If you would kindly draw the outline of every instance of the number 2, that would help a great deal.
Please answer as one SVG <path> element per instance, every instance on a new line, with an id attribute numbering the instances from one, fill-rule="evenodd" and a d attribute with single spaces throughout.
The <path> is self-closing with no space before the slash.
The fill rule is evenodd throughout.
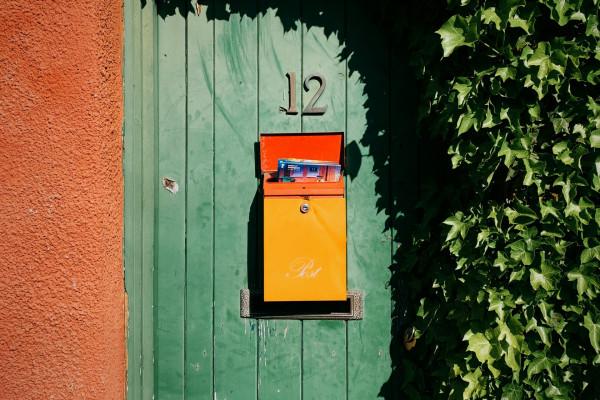
<path id="1" fill-rule="evenodd" d="M 327 109 L 327 105 L 324 107 L 314 107 L 314 105 L 321 95 L 324 90 L 326 86 L 326 81 L 324 77 L 320 74 L 316 73 L 312 73 L 306 77 L 304 81 L 304 85 L 305 91 L 309 90 L 308 84 L 311 79 L 315 79 L 320 82 L 320 86 L 316 94 L 312 98 L 305 109 L 304 108 L 303 114 L 314 115 L 320 115 L 324 114 Z"/>

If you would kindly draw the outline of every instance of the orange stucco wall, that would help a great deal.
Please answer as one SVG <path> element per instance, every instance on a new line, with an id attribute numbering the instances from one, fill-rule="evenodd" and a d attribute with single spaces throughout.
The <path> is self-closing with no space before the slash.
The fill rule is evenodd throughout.
<path id="1" fill-rule="evenodd" d="M 125 369 L 122 252 L 123 190 L 122 165 L 122 0 L 74 1 L 7 0 L 0 7 L 0 225 L 0 399 L 123 399 Z"/>

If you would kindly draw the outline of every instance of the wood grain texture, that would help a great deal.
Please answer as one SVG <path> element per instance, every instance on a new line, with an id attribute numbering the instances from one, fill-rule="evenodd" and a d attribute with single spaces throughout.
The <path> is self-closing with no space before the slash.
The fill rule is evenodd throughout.
<path id="1" fill-rule="evenodd" d="M 417 144 L 412 134 L 411 100 L 402 93 L 407 90 L 405 63 L 391 56 L 384 33 L 377 30 L 377 22 L 363 6 L 342 0 L 323 2 L 312 0 L 239 2 L 224 5 L 213 2 L 189 13 L 160 13 L 149 0 L 142 10 L 126 4 L 126 33 L 126 54 L 137 54 L 126 66 L 126 131 L 133 134 L 125 137 L 126 207 L 126 286 L 130 297 L 129 384 L 133 399 L 205 398 L 218 399 L 368 399 L 394 395 L 386 384 L 391 374 L 391 294 L 388 285 L 393 252 L 407 237 L 416 191 L 418 172 Z M 356 321 L 253 320 L 240 318 L 239 289 L 256 289 L 262 286 L 261 195 L 258 191 L 257 146 L 259 132 L 319 132 L 342 131 L 346 133 L 347 258 L 348 288 L 364 291 L 364 320 Z M 304 78 L 312 72 L 325 76 L 327 86 L 315 107 L 328 106 L 324 115 L 301 115 L 320 85 L 314 79 L 304 91 Z M 279 109 L 289 107 L 287 72 L 296 72 L 296 115 L 288 115 Z M 168 193 L 159 181 L 163 176 L 178 182 L 179 193 Z M 400 226 L 398 234 L 391 227 Z"/>
<path id="2" fill-rule="evenodd" d="M 350 147 L 360 153 L 360 158 L 352 157 L 348 163 L 360 162 L 360 168 L 350 167 L 356 171 L 354 177 L 347 180 L 348 230 L 348 277 L 349 287 L 364 291 L 364 317 L 362 321 L 348 323 L 348 399 L 375 399 L 392 371 L 389 350 L 390 340 L 391 300 L 387 283 L 390 278 L 392 232 L 389 223 L 390 204 L 389 199 L 389 164 L 388 155 L 390 139 L 389 112 L 389 69 L 388 42 L 383 32 L 372 28 L 377 19 L 375 15 L 357 4 L 349 2 L 347 16 L 347 46 L 354 51 L 348 62 L 349 70 L 347 104 L 347 139 Z"/>
<path id="3" fill-rule="evenodd" d="M 249 271 L 256 270 L 256 249 L 254 241 L 257 235 L 256 214 L 256 197 L 257 180 L 253 166 L 255 165 L 254 146 L 258 134 L 257 119 L 257 20 L 237 14 L 231 14 L 228 21 L 215 20 L 216 51 L 215 56 L 215 204 L 215 272 L 214 281 L 215 289 L 214 310 L 215 316 L 214 391 L 217 399 L 250 399 L 256 397 L 257 379 L 256 371 L 257 343 L 257 332 L 254 321 L 239 318 L 239 289 L 248 286 Z"/>
<path id="4" fill-rule="evenodd" d="M 302 389 L 303 399 L 346 399 L 346 321 L 334 321 L 324 320 L 322 321 L 304 321 L 303 332 L 303 376 Z"/>
<path id="5" fill-rule="evenodd" d="M 285 31 L 280 21 L 280 16 L 291 17 L 299 15 L 300 9 L 300 1 L 279 2 L 260 0 L 259 9 L 267 9 L 266 14 L 258 16 L 259 38 L 258 36 L 259 96 L 258 100 L 259 112 L 258 126 L 260 133 L 285 132 L 299 132 L 301 128 L 301 119 L 299 115 L 288 115 L 281 111 L 280 107 L 288 108 L 289 103 L 288 82 L 285 73 L 292 72 L 299 73 L 301 68 L 301 34 L 300 29 Z M 264 320 L 258 322 L 258 399 L 299 399 L 301 394 L 300 390 L 301 380 L 301 321 L 276 321 Z M 258 279 L 257 285 L 260 286 L 260 273 L 257 273 Z M 257 249 L 260 258 L 262 244 Z M 262 262 L 258 262 L 257 267 L 262 269 Z M 268 7 L 277 5 L 277 11 Z M 296 79 L 297 91 L 300 86 Z"/>
<path id="6" fill-rule="evenodd" d="M 133 2 L 124 6 L 124 19 L 130 23 L 124 25 L 124 150 L 125 148 L 123 163 L 125 185 L 124 190 L 124 246 L 125 286 L 128 297 L 128 305 L 129 319 L 127 325 L 127 342 L 128 358 L 127 366 L 128 386 L 132 389 L 128 391 L 129 398 L 137 400 L 141 398 L 142 378 L 141 360 L 144 353 L 142 337 L 143 332 L 142 323 L 142 288 L 141 269 L 142 248 L 141 230 L 135 228 L 142 226 L 142 208 L 135 206 L 142 203 L 141 191 L 142 185 L 141 177 L 142 167 L 141 158 L 143 153 L 142 148 L 141 93 L 143 86 L 141 82 L 141 24 L 141 11 Z"/>
<path id="7" fill-rule="evenodd" d="M 187 189 L 186 222 L 187 232 L 186 284 L 185 357 L 185 398 L 211 398 L 213 393 L 213 291 L 214 205 L 214 183 L 213 178 L 214 168 L 214 59 L 214 19 L 206 12 L 198 14 L 195 9 L 187 18 L 187 61 Z"/>
<path id="8" fill-rule="evenodd" d="M 417 85 L 412 70 L 409 66 L 408 56 L 399 52 L 394 52 L 391 56 L 391 69 L 394 73 L 390 75 L 391 83 L 391 109 L 395 111 L 390 117 L 390 122 L 392 129 L 392 139 L 390 153 L 392 177 L 392 211 L 394 231 L 394 248 L 400 248 L 409 244 L 411 239 L 411 229 L 416 219 L 415 208 L 419 199 L 420 187 L 424 168 L 435 172 L 435 166 L 430 166 L 437 157 L 432 153 L 427 156 L 423 157 L 423 151 L 416 134 L 415 129 L 418 112 L 418 103 L 412 100 L 416 98 Z M 397 337 L 401 337 L 409 322 L 400 310 L 406 310 L 410 300 L 408 296 L 409 291 L 404 280 L 398 279 L 395 283 L 398 287 L 394 296 L 394 306 L 397 310 L 393 328 Z M 396 363 L 401 363 L 404 350 L 403 341 L 397 340 L 390 347 L 391 354 Z M 393 379 L 388 386 L 394 396 L 399 396 L 401 392 L 401 383 L 399 379 Z"/>
<path id="9" fill-rule="evenodd" d="M 318 82 L 312 79 L 309 83 L 309 91 L 304 90 L 303 84 L 305 77 L 312 73 L 318 73 L 326 77 L 326 88 L 314 107 L 328 107 L 324 115 L 302 115 L 302 132 L 326 132 L 345 131 L 346 95 L 346 66 L 342 56 L 344 51 L 345 11 L 345 2 L 341 0 L 334 0 L 326 2 L 321 2 L 314 0 L 304 0 L 302 6 L 303 48 L 302 75 L 297 77 L 302 86 L 302 103 L 299 109 L 304 110 L 319 88 Z M 318 24 L 321 15 L 329 16 L 330 27 L 324 28 Z"/>
<path id="10" fill-rule="evenodd" d="M 156 239 L 157 247 L 155 281 L 155 393 L 159 399 L 180 399 L 184 396 L 185 375 L 184 366 L 185 360 L 184 345 L 185 296 L 186 260 L 185 254 L 186 190 L 186 131 L 185 20 L 181 15 L 177 14 L 158 20 L 158 148 L 158 175 L 154 178 L 160 183 L 163 177 L 178 183 L 178 193 L 172 193 L 162 187 L 158 188 L 157 220 Z"/>
<path id="11" fill-rule="evenodd" d="M 156 11 L 152 4 L 142 10 L 132 3 L 128 3 L 125 8 L 125 20 L 131 22 L 125 25 L 125 77 L 124 171 L 125 175 L 125 271 L 125 283 L 129 301 L 128 348 L 128 398 L 139 400 L 151 397 L 154 392 L 154 369 L 153 356 L 154 338 L 153 296 L 154 276 L 155 211 L 154 204 L 156 185 L 156 162 L 155 145 L 156 141 L 155 106 L 156 96 L 154 83 L 156 79 L 155 59 L 156 55 Z"/>
<path id="12" fill-rule="evenodd" d="M 301 369 L 301 329 L 299 321 L 281 320 L 267 320 L 258 320 L 257 324 L 259 338 L 258 347 L 258 399 L 300 399 Z"/>
<path id="13" fill-rule="evenodd" d="M 345 131 L 346 103 L 346 66 L 344 61 L 340 62 L 340 56 L 344 50 L 345 2 L 336 0 L 324 3 L 316 1 L 302 1 L 303 35 L 302 81 L 309 73 L 318 72 L 326 78 L 326 88 L 315 107 L 327 107 L 325 114 L 318 116 L 314 115 L 302 116 L 302 132 Z M 303 321 L 302 376 L 302 394 L 304 399 L 317 399 L 321 398 L 346 399 L 346 321 Z M 317 90 L 318 84 L 313 79 L 310 83 L 308 92 L 303 90 L 301 110 L 307 105 Z M 332 25 L 338 28 L 334 33 L 316 25 L 320 17 L 319 13 L 330 16 Z"/>
<path id="14" fill-rule="evenodd" d="M 142 172 L 142 202 L 136 206 L 142 208 L 142 224 L 136 227 L 141 230 L 142 246 L 141 272 L 142 292 L 141 296 L 142 320 L 142 340 L 143 352 L 141 358 L 142 389 L 140 399 L 146 399 L 154 393 L 154 338 L 154 281 L 156 249 L 155 233 L 156 229 L 156 190 L 161 186 L 156 178 L 158 174 L 157 168 L 158 116 L 156 109 L 157 96 L 155 83 L 157 79 L 156 59 L 157 55 L 157 34 L 156 11 L 154 7 L 147 7 L 142 12 L 142 59 L 143 71 L 141 77 L 144 83 L 142 90 L 143 105 L 141 110 L 143 123 L 141 168 Z"/>

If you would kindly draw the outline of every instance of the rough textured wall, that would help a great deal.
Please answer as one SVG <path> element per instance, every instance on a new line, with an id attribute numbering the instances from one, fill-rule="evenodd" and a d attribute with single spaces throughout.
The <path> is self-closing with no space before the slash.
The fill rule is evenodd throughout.
<path id="1" fill-rule="evenodd" d="M 122 255 L 122 82 L 121 59 L 122 35 L 122 0 L 100 0 L 95 2 L 10 0 L 0 6 L 0 196 L 0 399 L 123 399 L 125 375 Z"/>

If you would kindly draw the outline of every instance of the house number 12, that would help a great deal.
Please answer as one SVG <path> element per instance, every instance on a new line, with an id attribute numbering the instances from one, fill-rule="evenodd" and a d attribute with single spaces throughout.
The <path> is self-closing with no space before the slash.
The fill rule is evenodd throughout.
<path id="1" fill-rule="evenodd" d="M 318 81 L 320 85 L 318 90 L 309 102 L 307 106 L 302 113 L 304 115 L 323 115 L 327 109 L 327 105 L 323 107 L 315 107 L 314 105 L 317 101 L 325 89 L 326 85 L 326 80 L 321 74 L 313 73 L 305 77 L 304 86 L 305 91 L 309 91 L 309 84 L 310 80 L 314 79 Z M 298 114 L 296 107 L 296 91 L 295 72 L 288 72 L 286 75 L 288 79 L 289 87 L 289 109 L 282 109 L 289 115 L 294 115 Z"/>

